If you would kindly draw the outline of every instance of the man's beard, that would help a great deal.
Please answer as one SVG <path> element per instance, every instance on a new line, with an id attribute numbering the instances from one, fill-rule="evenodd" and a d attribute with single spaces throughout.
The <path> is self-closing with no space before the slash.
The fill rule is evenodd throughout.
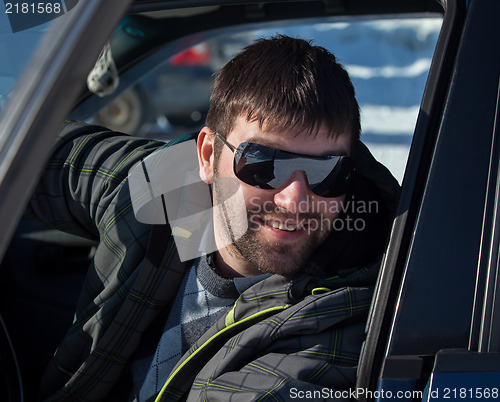
<path id="1" fill-rule="evenodd" d="M 248 211 L 247 216 L 249 227 L 248 231 L 241 237 L 233 242 L 234 249 L 244 258 L 255 266 L 260 271 L 264 273 L 272 273 L 284 275 L 290 275 L 298 272 L 304 269 L 305 265 L 319 245 L 323 242 L 326 237 L 325 233 L 317 231 L 310 231 L 299 244 L 274 241 L 262 238 L 262 232 L 261 224 L 252 224 L 253 215 L 252 211 Z M 288 214 L 274 214 L 273 219 L 285 221 L 290 218 Z"/>
<path id="2" fill-rule="evenodd" d="M 249 262 L 261 272 L 285 275 L 292 275 L 304 269 L 307 262 L 314 252 L 330 233 L 332 227 L 322 220 L 322 215 L 318 213 L 293 214 L 285 211 L 280 211 L 277 206 L 271 211 L 264 211 L 262 206 L 258 205 L 246 209 L 246 217 L 241 213 L 232 213 L 239 208 L 233 208 L 226 202 L 225 206 L 218 208 L 219 234 L 225 235 L 228 252 L 237 257 Z M 301 222 L 307 225 L 303 230 L 307 231 L 306 235 L 301 237 L 300 242 L 286 242 L 272 241 L 264 237 L 264 221 Z M 216 200 L 228 200 L 228 195 L 225 186 L 221 185 L 215 180 L 213 187 Z M 237 235 L 238 228 L 249 226 L 243 235 Z M 321 229 L 312 230 L 308 223 L 314 222 Z"/>

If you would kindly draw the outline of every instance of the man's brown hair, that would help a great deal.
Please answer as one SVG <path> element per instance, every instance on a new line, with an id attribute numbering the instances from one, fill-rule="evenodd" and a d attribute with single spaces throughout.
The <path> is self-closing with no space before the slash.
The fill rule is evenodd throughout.
<path id="1" fill-rule="evenodd" d="M 242 115 L 249 121 L 258 120 L 260 125 L 283 133 L 292 128 L 314 135 L 323 123 L 329 128 L 331 136 L 351 135 L 354 144 L 360 137 L 360 115 L 353 85 L 346 71 L 331 52 L 320 46 L 313 46 L 310 41 L 279 35 L 268 39 L 261 39 L 248 46 L 224 66 L 216 76 L 211 96 L 211 103 L 206 122 L 208 126 L 226 137 L 233 127 L 237 117 Z"/>

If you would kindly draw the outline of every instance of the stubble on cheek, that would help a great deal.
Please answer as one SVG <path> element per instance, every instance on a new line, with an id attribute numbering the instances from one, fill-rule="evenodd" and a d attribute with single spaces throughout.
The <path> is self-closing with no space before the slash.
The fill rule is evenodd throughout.
<path id="1" fill-rule="evenodd" d="M 314 222 L 321 222 L 322 216 L 317 214 L 301 215 L 279 212 L 279 208 L 267 209 L 262 214 L 262 208 L 255 208 L 255 203 L 252 209 L 247 209 L 248 230 L 241 238 L 235 239 L 232 245 L 233 251 L 256 267 L 260 272 L 287 275 L 300 271 L 305 265 L 318 246 L 323 242 L 330 232 L 330 228 L 325 226 L 325 222 L 316 225 L 312 228 Z M 265 222 L 275 220 L 286 222 L 303 222 L 305 234 L 296 242 L 283 242 L 270 238 L 266 233 Z"/>
<path id="2" fill-rule="evenodd" d="M 325 221 L 322 213 L 315 213 L 293 214 L 278 207 L 271 201 L 265 201 L 258 197 L 253 197 L 243 201 L 243 205 L 236 206 L 226 202 L 225 208 L 216 209 L 215 223 L 216 237 L 223 238 L 222 244 L 226 244 L 225 250 L 231 255 L 251 264 L 260 272 L 286 275 L 291 274 L 303 269 L 308 260 L 330 232 L 331 228 L 327 220 Z M 280 242 L 267 236 L 263 227 L 264 223 L 275 220 L 286 222 L 302 222 L 307 233 L 295 243 Z M 228 200 L 228 192 L 222 183 L 215 180 L 213 186 L 214 201 L 220 204 L 222 200 Z M 245 233 L 240 232 L 241 227 L 247 227 Z"/>

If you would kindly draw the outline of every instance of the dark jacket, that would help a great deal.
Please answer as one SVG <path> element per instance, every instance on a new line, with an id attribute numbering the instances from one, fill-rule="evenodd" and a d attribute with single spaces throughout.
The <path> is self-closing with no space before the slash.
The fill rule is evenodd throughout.
<path id="1" fill-rule="evenodd" d="M 161 393 L 162 400 L 189 399 L 228 400 L 226 393 L 235 394 L 243 400 L 287 400 L 297 392 L 316 391 L 327 397 L 328 389 L 345 390 L 354 385 L 357 361 L 364 336 L 364 328 L 378 267 L 378 257 L 385 245 L 399 190 L 396 180 L 361 144 L 355 156 L 358 170 L 352 192 L 352 198 L 378 201 L 377 211 L 351 211 L 351 219 L 361 215 L 367 224 L 361 233 L 336 232 L 327 240 L 301 274 L 292 278 L 273 275 L 244 292 L 227 315 L 201 337 L 176 366 Z M 179 260 L 169 225 L 143 225 L 135 219 L 129 192 L 127 174 L 134 165 L 164 145 L 160 142 L 129 137 L 97 127 L 67 121 L 59 139 L 56 148 L 30 204 L 29 212 L 57 228 L 99 241 L 79 302 L 74 321 L 45 373 L 41 389 L 42 397 L 49 400 L 112 400 L 127 386 L 121 379 L 142 338 L 152 338 L 154 324 L 166 315 L 188 265 Z"/>

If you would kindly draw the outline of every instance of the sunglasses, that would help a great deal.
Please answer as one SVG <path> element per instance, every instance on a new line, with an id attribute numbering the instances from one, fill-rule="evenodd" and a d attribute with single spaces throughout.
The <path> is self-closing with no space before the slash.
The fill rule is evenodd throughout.
<path id="1" fill-rule="evenodd" d="M 216 135 L 223 143 L 229 147 L 234 154 L 233 170 L 238 179 L 252 186 L 263 189 L 277 189 L 286 184 L 295 171 L 303 171 L 306 175 L 309 187 L 314 194 L 323 197 L 336 197 L 346 194 L 354 168 L 352 158 L 348 156 L 312 156 L 294 153 L 280 150 L 256 143 L 243 142 L 236 148 L 228 142 L 218 133 L 214 131 Z"/>

